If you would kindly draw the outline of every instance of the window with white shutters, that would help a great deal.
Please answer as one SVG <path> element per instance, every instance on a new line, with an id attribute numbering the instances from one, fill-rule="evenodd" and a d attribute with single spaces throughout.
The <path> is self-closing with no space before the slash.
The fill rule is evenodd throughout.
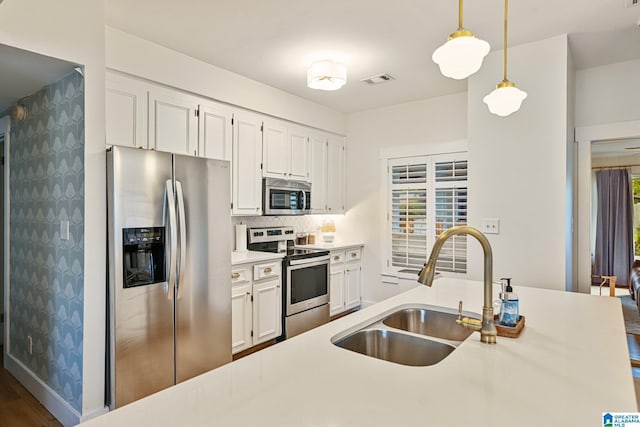
<path id="1" fill-rule="evenodd" d="M 390 166 L 392 186 L 391 199 L 391 222 L 392 266 L 402 271 L 412 271 L 420 268 L 424 262 L 427 245 L 427 199 L 428 195 L 427 188 L 427 164 L 416 159 L 415 162 Z"/>
<path id="2" fill-rule="evenodd" d="M 467 224 L 467 161 L 459 154 L 390 159 L 388 163 L 389 207 L 388 223 L 389 237 L 389 257 L 387 264 L 390 270 L 402 273 L 417 273 L 425 262 L 437 236 L 445 230 L 454 226 Z M 457 273 L 466 273 L 467 265 L 467 236 L 455 236 L 446 242 L 440 254 L 437 266 L 437 271 Z"/>

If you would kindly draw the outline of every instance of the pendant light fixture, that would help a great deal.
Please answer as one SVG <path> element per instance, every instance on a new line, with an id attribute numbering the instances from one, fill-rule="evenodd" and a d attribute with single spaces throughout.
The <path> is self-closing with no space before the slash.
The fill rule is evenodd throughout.
<path id="1" fill-rule="evenodd" d="M 523 100 L 527 97 L 527 93 L 515 87 L 515 83 L 508 80 L 507 75 L 507 33 L 508 11 L 508 0 L 505 0 L 504 15 L 504 32 L 503 77 L 503 81 L 499 83 L 493 91 L 482 99 L 488 106 L 490 112 L 499 116 L 505 117 L 520 109 Z"/>
<path id="2" fill-rule="evenodd" d="M 486 41 L 476 38 L 472 32 L 463 28 L 463 0 L 459 0 L 459 12 L 458 29 L 453 33 L 449 35 L 448 41 L 437 49 L 432 56 L 433 61 L 439 65 L 440 71 L 444 76 L 456 79 L 464 79 L 478 71 L 482 64 L 483 59 L 490 52 L 490 45 Z"/>
<path id="3" fill-rule="evenodd" d="M 309 88 L 329 91 L 338 90 L 347 82 L 347 72 L 346 65 L 340 62 L 329 60 L 321 60 L 312 63 L 307 71 L 307 83 Z"/>

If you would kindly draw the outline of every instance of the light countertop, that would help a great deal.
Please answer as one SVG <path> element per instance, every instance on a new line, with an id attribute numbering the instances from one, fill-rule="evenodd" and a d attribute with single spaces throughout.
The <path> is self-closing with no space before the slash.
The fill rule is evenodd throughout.
<path id="1" fill-rule="evenodd" d="M 330 251 L 339 250 L 349 248 L 365 246 L 362 242 L 351 242 L 335 241 L 331 243 L 324 243 L 320 237 L 319 242 L 317 239 L 315 244 L 301 245 L 295 245 L 300 248 L 317 249 L 328 250 Z"/>
<path id="2" fill-rule="evenodd" d="M 248 263 L 266 261 L 278 259 L 282 259 L 284 257 L 284 253 L 278 253 L 255 251 L 251 251 L 239 252 L 233 251 L 231 259 L 232 266 Z"/>
<path id="3" fill-rule="evenodd" d="M 403 366 L 358 354 L 332 345 L 331 338 L 405 304 L 430 304 L 457 308 L 458 300 L 463 300 L 465 311 L 481 312 L 483 288 L 479 282 L 442 278 L 436 280 L 432 288 L 420 286 L 185 382 L 83 424 L 88 427 L 107 426 L 314 426 L 407 426 L 412 425 L 491 426 L 510 425 L 538 427 L 545 425 L 590 426 L 601 425 L 602 411 L 633 412 L 637 410 L 621 308 L 620 299 L 521 287 L 513 288 L 520 298 L 520 313 L 526 316 L 526 327 L 518 339 L 498 337 L 497 345 L 482 344 L 476 332 L 440 363 L 426 367 Z M 500 290 L 494 286 L 494 299 Z"/>

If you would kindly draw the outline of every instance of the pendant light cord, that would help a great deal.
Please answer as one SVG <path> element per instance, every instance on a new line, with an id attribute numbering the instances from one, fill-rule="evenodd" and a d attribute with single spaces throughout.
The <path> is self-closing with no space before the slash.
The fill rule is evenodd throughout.
<path id="1" fill-rule="evenodd" d="M 504 46 L 503 69 L 504 73 L 503 77 L 503 81 L 505 82 L 509 81 L 507 79 L 507 37 L 508 23 L 507 25 L 508 19 L 508 0 L 505 0 L 504 13 Z"/>
<path id="2" fill-rule="evenodd" d="M 458 30 L 462 30 L 463 28 L 463 0 L 459 0 L 459 21 Z"/>

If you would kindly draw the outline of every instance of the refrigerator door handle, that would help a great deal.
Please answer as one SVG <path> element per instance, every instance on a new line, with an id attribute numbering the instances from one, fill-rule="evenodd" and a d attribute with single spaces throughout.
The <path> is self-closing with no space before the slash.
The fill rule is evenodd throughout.
<path id="1" fill-rule="evenodd" d="M 176 284 L 176 264 L 174 258 L 177 252 L 177 231 L 176 220 L 175 199 L 172 182 L 171 180 L 166 180 L 165 185 L 164 210 L 165 210 L 163 216 L 166 220 L 168 215 L 168 222 L 170 245 L 170 251 L 168 259 L 169 271 L 168 282 L 167 299 L 173 299 L 174 295 L 174 291 Z"/>
<path id="2" fill-rule="evenodd" d="M 182 186 L 181 182 L 176 179 L 176 194 L 178 210 L 179 238 L 180 244 L 179 251 L 178 278 L 176 286 L 177 292 L 177 300 L 181 299 L 183 293 L 184 281 L 184 274 L 186 258 L 186 249 L 187 245 L 186 238 L 186 219 Z"/>

